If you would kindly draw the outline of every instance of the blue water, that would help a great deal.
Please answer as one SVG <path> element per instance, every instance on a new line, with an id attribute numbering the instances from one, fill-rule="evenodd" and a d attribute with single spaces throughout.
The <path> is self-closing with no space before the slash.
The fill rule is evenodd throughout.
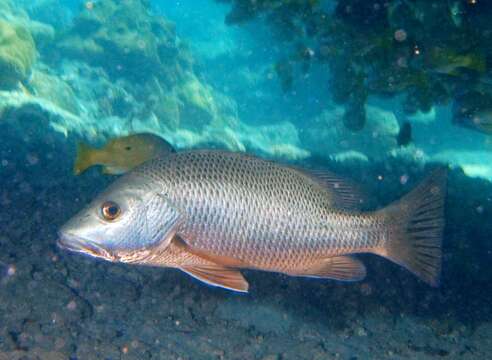
<path id="1" fill-rule="evenodd" d="M 176 0 L 0 1 L 0 359 L 456 359 L 492 359 L 492 311 L 490 302 L 492 267 L 492 135 L 486 130 L 492 108 L 490 28 L 492 9 L 485 1 L 360 1 Z M 77 176 L 73 174 L 77 143 L 101 146 L 111 139 L 147 131 L 166 139 L 177 151 L 206 148 L 245 152 L 281 163 L 314 169 L 327 168 L 358 184 L 368 196 L 367 208 L 380 208 L 413 189 L 434 167 L 449 167 L 442 255 L 441 287 L 432 288 L 401 267 L 374 255 L 359 255 L 369 271 L 364 281 L 353 283 L 301 278 L 259 271 L 244 271 L 251 287 L 247 295 L 207 286 L 176 270 L 111 263 L 61 250 L 56 244 L 59 228 L 115 179 L 96 166 Z M 399 145 L 400 131 L 408 121 L 412 135 Z"/>

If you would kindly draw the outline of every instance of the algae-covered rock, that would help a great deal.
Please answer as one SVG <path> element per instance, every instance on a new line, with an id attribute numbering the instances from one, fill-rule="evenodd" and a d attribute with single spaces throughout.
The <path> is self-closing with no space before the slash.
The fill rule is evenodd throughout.
<path id="1" fill-rule="evenodd" d="M 7 0 L 2 0 L 0 3 L 0 19 L 6 22 L 12 26 L 17 26 L 26 29 L 31 35 L 35 43 L 38 50 L 49 45 L 54 40 L 55 34 L 54 28 L 49 24 L 31 19 L 23 7 L 22 8 L 17 0 L 14 7 L 11 1 Z"/>
<path id="2" fill-rule="evenodd" d="M 194 76 L 190 76 L 179 88 L 178 92 L 178 96 L 181 101 L 180 112 L 180 123 L 182 127 L 193 129 L 198 129 L 213 121 L 215 115 L 217 111 L 212 90 L 207 86 L 203 84 Z"/>
<path id="3" fill-rule="evenodd" d="M 74 20 L 73 28 L 63 37 L 58 46 L 65 56 L 69 56 L 84 60 L 93 65 L 102 66 L 112 77 L 123 77 L 133 80 L 145 80 L 155 76 L 169 85 L 175 84 L 179 78 L 179 73 L 190 67 L 189 55 L 185 54 L 177 42 L 174 25 L 162 17 L 151 15 L 147 2 L 139 0 L 102 0 L 94 3 L 91 9 L 84 9 Z"/>
<path id="4" fill-rule="evenodd" d="M 72 64 L 72 69 L 62 69 L 63 76 L 67 78 L 67 83 L 75 92 L 81 108 L 92 116 L 100 119 L 112 118 L 111 123 L 116 123 L 115 117 L 121 120 L 117 122 L 133 128 L 140 122 L 150 130 L 168 129 L 173 130 L 181 129 L 195 133 L 202 131 L 207 127 L 219 128 L 232 123 L 237 117 L 237 112 L 231 99 L 219 93 L 194 72 L 191 54 L 176 35 L 174 25 L 163 17 L 152 14 L 148 1 L 142 0 L 102 0 L 92 3 L 90 7 L 83 7 L 80 13 L 75 16 L 72 27 L 58 37 L 52 60 L 64 67 L 68 64 Z M 59 106 L 72 112 L 73 107 Z"/>
<path id="5" fill-rule="evenodd" d="M 18 82 L 23 80 L 28 77 L 36 55 L 36 48 L 32 37 L 28 30 L 18 25 L 10 24 L 4 20 L 0 20 L 0 88 L 10 88 L 15 86 Z"/>
<path id="6" fill-rule="evenodd" d="M 34 71 L 30 83 L 31 87 L 35 90 L 37 96 L 49 101 L 61 108 L 74 114 L 79 114 L 79 109 L 75 95 L 71 87 L 57 76 L 47 74 L 40 71 Z"/>
<path id="7" fill-rule="evenodd" d="M 30 19 L 49 25 L 51 27 L 59 28 L 66 27 L 70 22 L 72 17 L 70 8 L 67 6 L 63 6 L 63 1 L 57 0 L 15 0 L 17 7 L 20 8 L 26 12 Z"/>
<path id="8" fill-rule="evenodd" d="M 26 22 L 25 21 L 25 25 L 29 30 L 33 38 L 38 49 L 42 49 L 46 47 L 51 45 L 51 44 L 55 38 L 55 29 L 51 25 L 36 21 L 31 20 Z"/>
<path id="9" fill-rule="evenodd" d="M 156 98 L 156 102 L 154 108 L 154 112 L 157 117 L 159 121 L 166 125 L 172 129 L 176 129 L 179 125 L 180 114 L 178 102 L 173 94 L 168 95 L 164 95 L 160 98 Z"/>
<path id="10" fill-rule="evenodd" d="M 10 0 L 4 0 L 0 1 L 0 13 L 5 14 L 11 14 L 14 10 L 12 4 Z"/>

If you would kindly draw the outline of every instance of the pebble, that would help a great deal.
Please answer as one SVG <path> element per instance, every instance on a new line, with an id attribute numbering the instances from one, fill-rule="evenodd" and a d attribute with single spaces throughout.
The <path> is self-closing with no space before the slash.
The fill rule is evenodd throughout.
<path id="1" fill-rule="evenodd" d="M 77 308 L 77 304 L 76 301 L 72 300 L 67 304 L 67 309 L 71 311 L 73 311 Z"/>

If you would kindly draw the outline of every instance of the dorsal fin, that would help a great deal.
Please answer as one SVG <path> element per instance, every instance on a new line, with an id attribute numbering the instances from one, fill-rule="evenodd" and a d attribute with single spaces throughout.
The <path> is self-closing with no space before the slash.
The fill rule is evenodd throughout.
<path id="1" fill-rule="evenodd" d="M 340 209 L 350 211 L 356 211 L 360 210 L 366 199 L 357 185 L 350 180 L 341 177 L 327 170 L 305 170 L 303 171 L 315 181 L 329 190 L 334 194 L 334 206 Z"/>

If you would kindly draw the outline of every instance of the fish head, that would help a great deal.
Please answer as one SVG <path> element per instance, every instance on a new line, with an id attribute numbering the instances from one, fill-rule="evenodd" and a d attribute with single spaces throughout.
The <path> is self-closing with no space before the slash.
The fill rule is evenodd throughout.
<path id="1" fill-rule="evenodd" d="M 156 246 L 166 246 L 171 240 L 179 220 L 180 215 L 169 202 L 165 194 L 157 193 L 148 179 L 130 173 L 119 179 L 105 191 L 94 199 L 91 203 L 62 226 L 59 232 L 58 245 L 62 248 L 115 262 L 137 262 L 146 257 Z"/>

